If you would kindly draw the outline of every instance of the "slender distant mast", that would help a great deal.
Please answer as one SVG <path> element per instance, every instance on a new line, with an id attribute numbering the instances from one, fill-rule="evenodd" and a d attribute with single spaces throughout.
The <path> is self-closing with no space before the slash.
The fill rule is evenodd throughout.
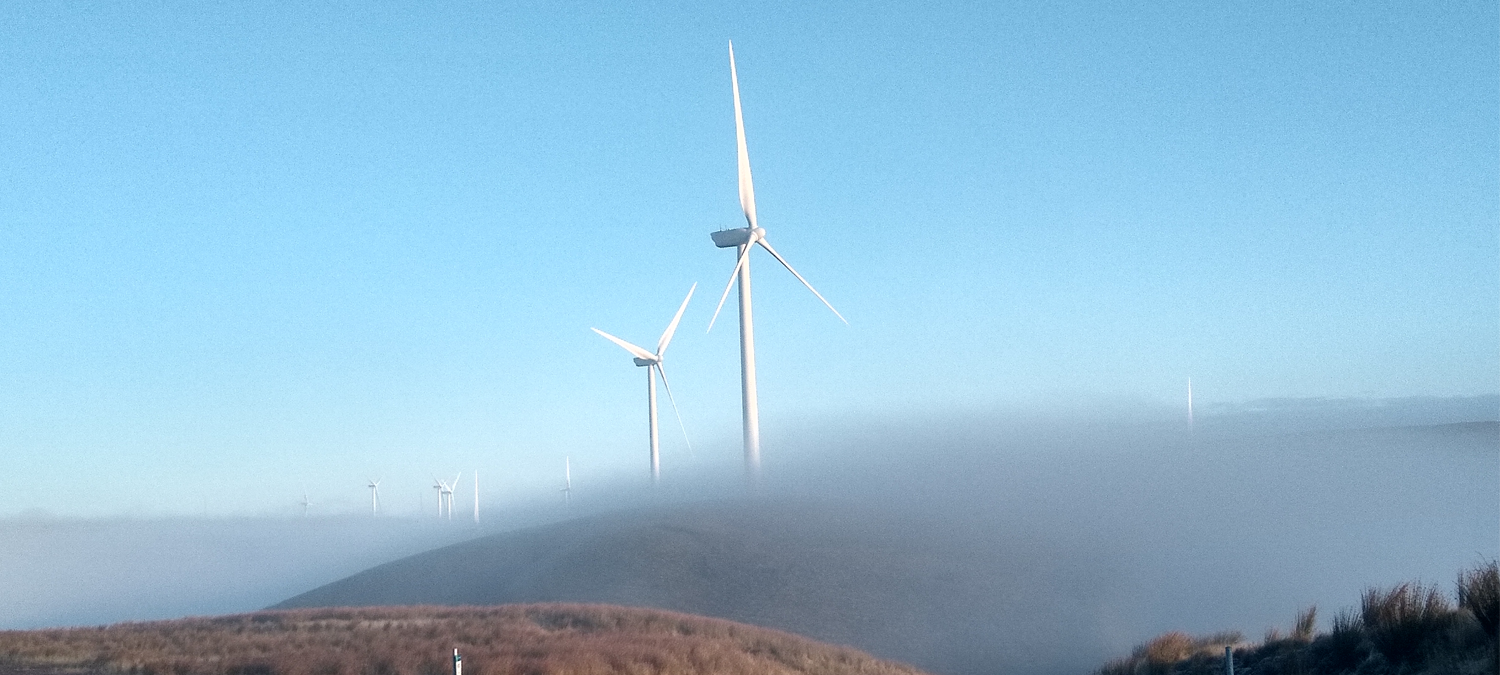
<path id="1" fill-rule="evenodd" d="M 1187 383 L 1187 402 L 1188 418 L 1190 427 L 1193 426 L 1194 420 L 1193 399 L 1193 395 L 1191 378 L 1189 376 Z"/>

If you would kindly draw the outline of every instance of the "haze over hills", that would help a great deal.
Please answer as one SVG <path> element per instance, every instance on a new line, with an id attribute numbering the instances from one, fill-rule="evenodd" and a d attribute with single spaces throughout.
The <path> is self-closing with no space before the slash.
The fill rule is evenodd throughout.
<path id="1" fill-rule="evenodd" d="M 386 564 L 282 602 L 275 608 L 428 604 L 460 605 L 552 601 L 580 601 L 663 608 L 779 628 L 837 644 L 848 644 L 946 672 L 969 672 L 996 658 L 996 641 L 1004 642 L 1005 652 L 1064 654 L 1081 635 L 1098 635 L 1100 580 L 1080 572 L 1105 570 L 1104 560 L 1085 560 L 1086 551 L 1066 551 L 1021 527 L 989 533 L 1005 544 L 967 539 L 939 521 L 837 504 L 808 502 L 784 503 L 768 499 L 695 504 L 589 517 L 513 533 L 488 536 Z M 1100 654 L 1100 644 L 1085 649 Z"/>
<path id="2" fill-rule="evenodd" d="M 785 460 L 757 499 L 674 501 L 477 539 L 380 566 L 289 599 L 278 607 L 423 603 L 454 604 L 547 601 L 603 602 L 667 608 L 785 629 L 947 674 L 1084 672 L 1158 632 L 1284 625 L 1306 605 L 1352 606 L 1365 586 L 1441 577 L 1497 553 L 1493 527 L 1500 518 L 1500 426 L 1488 421 L 1418 426 L 1290 431 L 1250 419 L 1222 429 L 1170 430 L 1150 421 L 938 427 L 783 441 Z"/>

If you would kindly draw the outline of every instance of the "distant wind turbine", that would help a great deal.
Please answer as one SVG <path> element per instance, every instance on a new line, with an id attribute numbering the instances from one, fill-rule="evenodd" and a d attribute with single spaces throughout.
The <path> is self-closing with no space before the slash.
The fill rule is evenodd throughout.
<path id="1" fill-rule="evenodd" d="M 305 489 L 304 490 L 303 500 L 300 502 L 303 508 L 303 516 L 307 517 L 309 509 L 311 503 L 308 495 Z"/>
<path id="2" fill-rule="evenodd" d="M 379 479 L 370 479 L 368 486 L 372 491 L 372 516 L 378 515 L 379 504 L 378 493 Z"/>
<path id="3" fill-rule="evenodd" d="M 739 196 L 747 227 L 712 232 L 711 238 L 718 248 L 736 247 L 738 253 L 736 265 L 709 326 L 710 331 L 736 279 L 739 284 L 739 300 L 744 451 L 747 474 L 753 480 L 758 477 L 760 466 L 759 432 L 749 258 L 750 250 L 757 245 L 765 249 L 847 325 L 847 320 L 805 279 L 768 243 L 764 229 L 757 224 L 753 185 L 744 128 L 732 42 L 729 49 L 736 126 Z"/>
<path id="4" fill-rule="evenodd" d="M 433 487 L 437 492 L 437 515 L 440 520 L 443 516 L 444 501 L 443 494 L 446 486 L 440 479 L 434 478 L 434 483 Z"/>
<path id="5" fill-rule="evenodd" d="M 440 494 L 441 499 L 446 506 L 446 513 L 447 519 L 451 521 L 453 516 L 453 497 L 462 473 L 456 475 L 452 483 L 447 483 L 439 481 L 442 487 Z"/>
<path id="6" fill-rule="evenodd" d="M 565 485 L 560 491 L 564 493 L 565 499 L 565 505 L 570 505 L 571 487 L 571 479 L 570 456 L 565 457 Z"/>
<path id="7" fill-rule="evenodd" d="M 1193 395 L 1191 378 L 1189 376 L 1187 383 L 1187 405 L 1188 419 L 1190 427 L 1193 426 L 1194 420 L 1193 399 Z"/>
<path id="8" fill-rule="evenodd" d="M 654 353 L 595 328 L 590 329 L 621 347 L 631 354 L 636 367 L 647 367 L 648 392 L 649 443 L 651 476 L 653 485 L 659 482 L 659 453 L 656 388 L 655 379 L 658 373 L 666 389 L 686 442 L 691 446 L 664 371 L 663 361 L 665 353 L 683 314 L 696 288 L 696 282 L 692 287 L 657 343 L 657 347 Z"/>

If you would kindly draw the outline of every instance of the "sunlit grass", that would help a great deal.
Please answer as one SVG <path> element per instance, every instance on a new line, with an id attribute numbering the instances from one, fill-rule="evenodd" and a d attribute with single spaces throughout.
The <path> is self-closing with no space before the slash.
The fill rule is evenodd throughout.
<path id="1" fill-rule="evenodd" d="M 59 672 L 75 669 L 148 675 L 444 675 L 451 670 L 451 649 L 462 650 L 465 675 L 678 673 L 918 675 L 914 668 L 879 660 L 852 649 L 818 643 L 792 634 L 720 620 L 669 612 L 598 605 L 537 604 L 484 607 L 389 607 L 292 610 L 86 628 L 0 632 L 0 666 L 44 666 Z"/>

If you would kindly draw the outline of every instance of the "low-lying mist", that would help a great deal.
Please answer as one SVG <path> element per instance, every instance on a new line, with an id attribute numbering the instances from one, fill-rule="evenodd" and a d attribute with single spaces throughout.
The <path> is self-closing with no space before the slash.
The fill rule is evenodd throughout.
<path id="1" fill-rule="evenodd" d="M 637 476 L 623 477 L 610 488 L 575 489 L 573 505 L 564 510 L 556 493 L 487 517 L 485 529 L 436 528 L 432 522 L 391 520 L 0 522 L 0 627 L 26 627 L 244 611 L 268 605 L 367 567 L 460 539 L 580 516 L 690 508 L 723 500 L 731 508 L 753 508 L 756 503 L 823 503 L 930 530 L 1001 566 L 994 574 L 1026 583 L 994 586 L 994 616 L 975 614 L 967 635 L 934 636 L 923 649 L 963 651 L 927 654 L 919 665 L 941 672 L 979 672 L 1002 664 L 1035 673 L 1087 669 L 1166 629 L 1201 633 L 1235 628 L 1252 635 L 1272 625 L 1287 627 L 1298 610 L 1315 603 L 1327 611 L 1356 604 L 1362 588 L 1416 579 L 1445 582 L 1476 561 L 1500 556 L 1500 432 L 1497 397 L 1387 401 L 1277 401 L 1204 411 L 1191 429 L 1181 415 L 1107 408 L 1038 414 L 1010 412 L 921 420 L 862 420 L 767 435 L 763 479 L 749 500 L 736 448 L 728 443 L 698 453 L 733 458 L 686 467 L 665 466 L 663 486 L 647 491 Z M 901 655 L 853 641 L 883 657 Z"/>

